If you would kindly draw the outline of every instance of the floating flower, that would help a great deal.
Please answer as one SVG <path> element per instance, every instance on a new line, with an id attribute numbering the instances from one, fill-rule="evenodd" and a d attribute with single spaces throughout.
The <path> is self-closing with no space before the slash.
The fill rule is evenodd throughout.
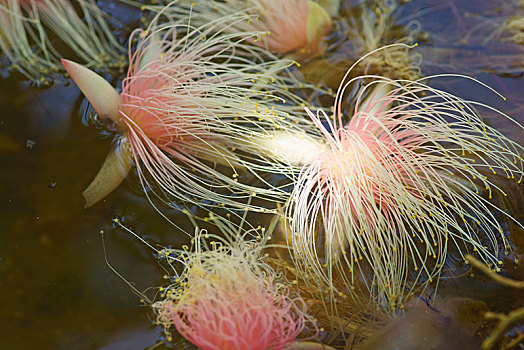
<path id="1" fill-rule="evenodd" d="M 474 107 L 482 107 L 509 117 L 481 103 L 463 100 L 449 93 L 429 87 L 420 81 L 397 81 L 369 75 L 374 81 L 366 85 L 358 97 L 355 112 L 347 125 L 343 123 L 342 100 L 345 89 L 361 77 L 344 82 L 339 89 L 331 119 L 323 113 L 307 112 L 324 136 L 328 149 L 318 154 L 315 160 L 304 167 L 297 180 L 287 212 L 289 219 L 288 237 L 300 273 L 310 274 L 320 285 L 333 286 L 333 278 L 342 278 L 350 289 L 364 287 L 378 303 L 393 311 L 402 307 L 412 291 L 422 292 L 431 282 L 436 282 L 446 261 L 447 252 L 454 246 L 463 259 L 465 253 L 473 251 L 490 266 L 500 266 L 502 253 L 508 254 L 511 248 L 497 216 L 510 216 L 490 200 L 494 192 L 506 193 L 491 176 L 503 176 L 509 181 L 522 182 L 523 175 L 522 147 L 482 121 Z"/>
<path id="2" fill-rule="evenodd" d="M 296 127 L 302 122 L 293 115 L 301 113 L 301 100 L 288 90 L 295 81 L 283 74 L 294 62 L 289 60 L 267 59 L 272 56 L 264 49 L 245 44 L 247 34 L 219 34 L 216 22 L 197 28 L 180 24 L 159 24 L 154 21 L 146 31 L 136 30 L 130 41 L 141 38 L 137 48 L 130 58 L 130 67 L 120 94 L 102 78 L 89 70 L 71 61 L 62 61 L 66 69 L 102 118 L 110 119 L 116 123 L 122 137 L 97 177 L 84 193 L 88 207 L 115 189 L 134 163 L 143 185 L 148 187 L 152 179 L 159 189 L 152 188 L 160 198 L 170 202 L 173 198 L 199 205 L 247 208 L 242 202 L 254 195 L 273 200 L 282 200 L 288 196 L 284 191 L 273 187 L 262 178 L 262 186 L 256 187 L 243 183 L 241 175 L 261 171 L 275 171 L 272 165 L 267 165 L 263 158 L 270 150 L 259 145 L 266 139 L 271 139 L 277 131 L 284 130 L 287 134 L 304 133 Z M 241 20 L 237 15 L 227 17 L 229 21 Z"/>
<path id="3" fill-rule="evenodd" d="M 75 2 L 81 10 L 80 17 L 70 0 L 3 0 L 0 4 L 0 47 L 14 69 L 18 69 L 30 79 L 39 83 L 49 83 L 49 77 L 62 69 L 59 60 L 65 53 L 57 49 L 63 44 L 53 45 L 45 30 L 50 30 L 53 36 L 58 37 L 81 62 L 92 68 L 105 69 L 122 68 L 126 64 L 123 49 L 114 37 L 108 25 L 105 21 L 105 16 L 92 0 L 80 0 Z"/>
<path id="4" fill-rule="evenodd" d="M 220 23 L 222 29 L 231 33 L 257 32 L 258 36 L 252 39 L 254 44 L 265 48 L 274 53 L 296 52 L 301 55 L 315 55 L 323 50 L 323 38 L 332 28 L 331 17 L 324 7 L 312 0 L 229 0 L 225 1 L 207 0 L 193 2 L 189 10 L 182 6 L 172 7 L 171 16 L 185 20 L 189 13 L 192 22 L 200 24 L 212 22 Z M 223 19 L 233 13 L 241 13 L 244 17 L 242 21 L 230 22 Z M 327 0 L 326 5 L 334 12 L 336 5 Z"/>
<path id="5" fill-rule="evenodd" d="M 260 258 L 261 246 L 254 242 L 244 241 L 242 237 L 235 238 L 232 242 L 216 236 L 212 236 L 211 246 L 203 239 L 211 237 L 203 230 L 195 235 L 195 251 L 184 251 L 175 257 L 173 252 L 167 252 L 168 259 L 176 259 L 184 264 L 184 271 L 165 292 L 166 299 L 153 305 L 158 314 L 158 321 L 168 329 L 173 325 L 180 334 L 192 343 L 204 350 L 239 349 L 261 350 L 286 348 L 294 342 L 306 325 L 308 318 L 305 313 L 305 305 L 301 298 L 291 296 L 289 288 L 276 282 L 276 273 Z"/>

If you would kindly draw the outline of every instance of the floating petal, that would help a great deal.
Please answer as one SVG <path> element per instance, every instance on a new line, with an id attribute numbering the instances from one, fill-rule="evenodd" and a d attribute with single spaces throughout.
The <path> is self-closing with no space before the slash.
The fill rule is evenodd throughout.
<path id="1" fill-rule="evenodd" d="M 110 152 L 106 158 L 101 168 L 92 182 L 82 193 L 86 202 L 85 206 L 86 208 L 90 207 L 106 196 L 118 187 L 128 174 L 132 166 L 132 157 L 127 140 L 124 137 Z"/>
<path id="2" fill-rule="evenodd" d="M 119 93 L 101 76 L 87 68 L 70 60 L 62 59 L 61 62 L 73 80 L 95 109 L 100 117 L 110 119 L 118 125 L 122 123 L 118 112 L 121 101 Z"/>
<path id="3" fill-rule="evenodd" d="M 259 144 L 262 152 L 266 153 L 274 159 L 293 166 L 295 167 L 299 167 L 306 164 L 309 164 L 322 154 L 328 147 L 317 139 L 306 134 L 288 133 L 284 131 L 280 131 L 266 137 L 259 139 L 257 143 Z"/>

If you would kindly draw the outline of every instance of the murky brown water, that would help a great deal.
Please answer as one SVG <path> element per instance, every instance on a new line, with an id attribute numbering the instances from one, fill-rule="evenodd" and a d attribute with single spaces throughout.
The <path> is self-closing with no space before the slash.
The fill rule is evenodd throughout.
<path id="1" fill-rule="evenodd" d="M 104 230 L 109 262 L 140 290 L 162 284 L 162 274 L 149 249 L 133 237 L 112 226 L 111 220 L 116 217 L 123 218 L 133 230 L 155 242 L 179 246 L 187 241 L 187 237 L 164 220 L 142 196 L 136 178 L 132 176 L 104 201 L 87 210 L 83 208 L 81 193 L 97 172 L 109 148 L 112 138 L 82 124 L 82 114 L 86 111 L 76 87 L 59 85 L 45 90 L 38 90 L 12 78 L 0 80 L 0 325 L 0 349 L 140 349 L 155 345 L 161 337 L 161 331 L 150 323 L 151 311 L 140 304 L 139 299 L 123 281 L 111 271 L 104 260 L 100 230 Z M 402 10 L 401 19 L 411 17 L 420 21 L 424 30 L 440 35 L 438 44 L 430 40 L 420 48 L 430 57 L 437 57 L 435 47 L 461 49 L 454 46 L 461 30 L 454 19 L 454 6 L 461 15 L 475 3 L 462 1 L 434 4 L 430 1 L 413 1 Z M 524 124 L 524 80 L 521 73 L 508 77 L 481 69 L 477 77 L 506 95 L 508 103 L 486 90 L 471 90 L 471 83 L 458 82 L 446 83 L 445 87 L 484 101 L 512 115 Z M 484 300 L 492 310 L 506 311 L 524 304 L 523 296 L 516 291 L 506 289 L 477 276 L 442 281 L 441 296 L 458 295 Z M 524 191 L 522 186 L 511 193 L 513 214 L 524 223 Z M 519 142 L 524 141 L 522 130 L 501 119 L 493 119 L 492 123 Z M 524 255 L 524 232 L 513 227 L 512 237 L 519 255 Z M 509 262 L 505 266 L 506 274 L 524 280 L 524 268 Z M 191 233 L 192 227 L 184 215 L 171 212 L 170 217 Z M 521 53 L 524 63 L 524 50 L 508 43 L 507 51 Z M 426 71 L 451 71 L 427 64 Z M 434 21 L 436 15 L 449 21 Z M 449 60 L 450 50 L 441 55 Z M 180 343 L 175 348 L 185 347 Z"/>

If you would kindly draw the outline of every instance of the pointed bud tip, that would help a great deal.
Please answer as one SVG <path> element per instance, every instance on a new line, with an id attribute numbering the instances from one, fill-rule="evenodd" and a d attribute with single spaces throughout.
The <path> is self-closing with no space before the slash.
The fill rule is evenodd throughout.
<path id="1" fill-rule="evenodd" d="M 61 63 L 69 75 L 71 75 L 72 70 L 73 72 L 74 74 L 74 69 L 78 69 L 78 67 L 83 68 L 81 65 L 73 61 L 63 58 L 60 59 Z"/>
<path id="2" fill-rule="evenodd" d="M 67 72 L 78 87 L 87 98 L 101 118 L 109 118 L 119 125 L 121 124 L 119 113 L 119 107 L 121 102 L 120 95 L 103 77 L 91 70 L 75 62 L 65 59 L 61 59 L 61 62 Z"/>

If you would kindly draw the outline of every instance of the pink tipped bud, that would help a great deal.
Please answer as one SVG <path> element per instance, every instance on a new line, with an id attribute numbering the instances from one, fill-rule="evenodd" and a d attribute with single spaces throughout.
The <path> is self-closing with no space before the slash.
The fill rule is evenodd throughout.
<path id="1" fill-rule="evenodd" d="M 113 120 L 118 126 L 121 122 L 118 111 L 121 102 L 119 93 L 103 78 L 98 74 L 79 64 L 69 60 L 61 59 L 62 64 L 73 80 L 95 109 L 101 118 L 107 118 Z"/>

